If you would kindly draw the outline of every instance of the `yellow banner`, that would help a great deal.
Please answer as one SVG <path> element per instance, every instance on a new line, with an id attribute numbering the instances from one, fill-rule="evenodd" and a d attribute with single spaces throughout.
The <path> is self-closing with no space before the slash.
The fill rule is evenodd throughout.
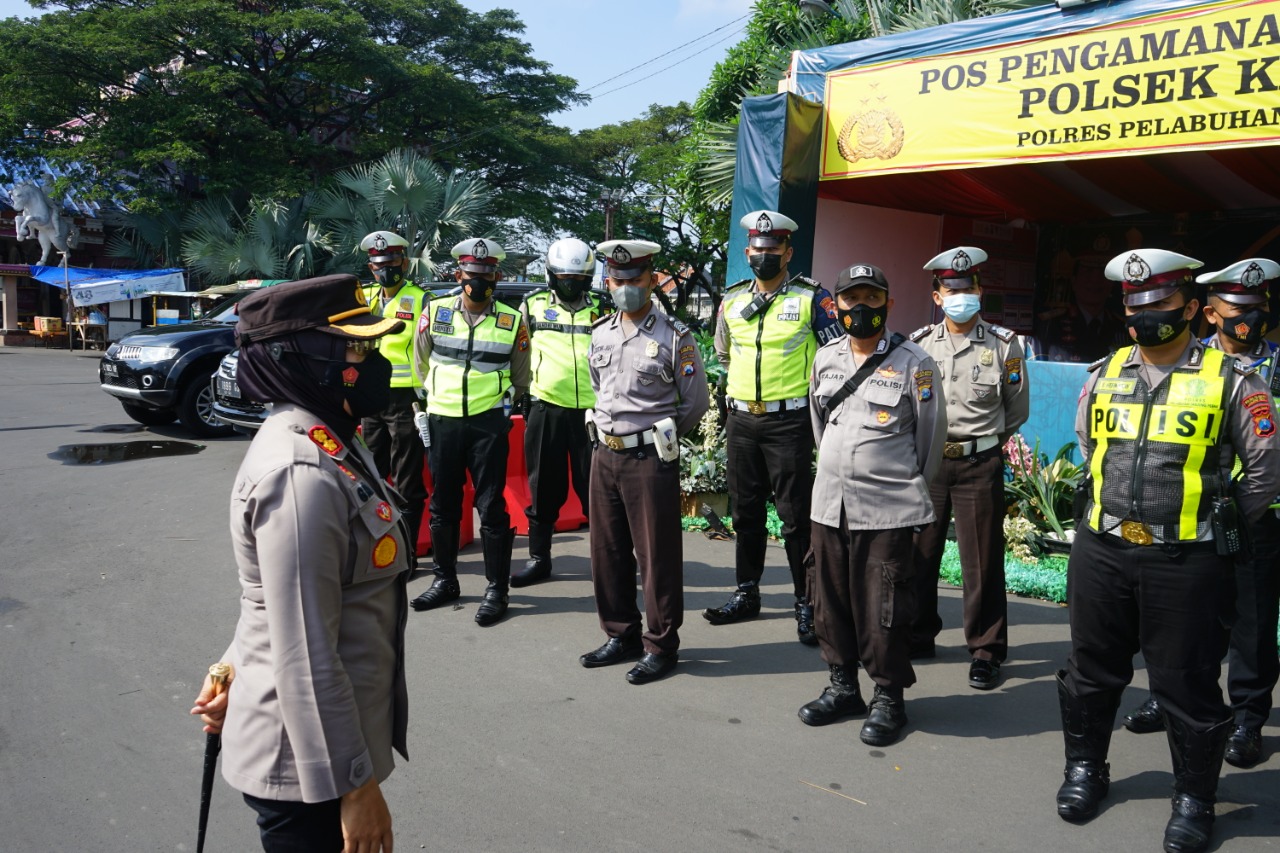
<path id="1" fill-rule="evenodd" d="M 826 81 L 826 123 L 821 176 L 825 180 L 885 174 L 1158 151 L 1275 144 L 1280 136 L 1280 0 L 1236 0 L 1132 20 L 1063 36 L 984 49 L 867 66 L 829 74 Z"/>

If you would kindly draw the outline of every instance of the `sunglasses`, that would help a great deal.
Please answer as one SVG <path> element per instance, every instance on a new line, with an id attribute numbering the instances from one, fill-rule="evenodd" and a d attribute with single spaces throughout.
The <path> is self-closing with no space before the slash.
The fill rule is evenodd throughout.
<path id="1" fill-rule="evenodd" d="M 359 354 L 365 355 L 379 349 L 381 340 L 380 338 L 363 340 L 346 340 L 346 348 L 354 351 Z"/>

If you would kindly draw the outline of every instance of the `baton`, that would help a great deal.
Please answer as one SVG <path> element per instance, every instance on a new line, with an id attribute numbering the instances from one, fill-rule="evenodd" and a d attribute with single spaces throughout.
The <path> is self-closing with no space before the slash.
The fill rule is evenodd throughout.
<path id="1" fill-rule="evenodd" d="M 196 845 L 196 853 L 203 853 L 213 783 L 217 761 L 221 746 L 221 733 L 207 733 L 204 760 Z M 230 664 L 220 662 L 210 666 L 208 671 L 215 697 L 227 689 L 226 681 L 231 671 Z"/>

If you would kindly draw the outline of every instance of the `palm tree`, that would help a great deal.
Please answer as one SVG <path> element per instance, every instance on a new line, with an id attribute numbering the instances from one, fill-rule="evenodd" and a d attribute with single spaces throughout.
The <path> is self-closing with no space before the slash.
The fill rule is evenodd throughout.
<path id="1" fill-rule="evenodd" d="M 328 271 L 334 248 L 328 235 L 311 219 L 312 195 L 307 195 L 286 201 L 253 198 L 242 208 L 223 197 L 196 202 L 183 219 L 182 259 L 198 278 L 213 285 L 249 278 L 287 279 L 307 278 Z"/>
<path id="2" fill-rule="evenodd" d="M 438 265 L 454 242 L 472 235 L 486 222 L 491 202 L 491 191 L 482 181 L 457 173 L 445 174 L 438 165 L 408 149 L 398 149 L 373 162 L 349 168 L 335 175 L 332 186 L 318 196 L 312 216 L 324 227 L 329 244 L 337 248 L 333 262 L 335 270 L 354 271 L 363 268 L 365 259 L 358 247 L 362 238 L 374 230 L 390 230 L 410 241 L 411 276 L 420 281 L 435 278 Z"/>

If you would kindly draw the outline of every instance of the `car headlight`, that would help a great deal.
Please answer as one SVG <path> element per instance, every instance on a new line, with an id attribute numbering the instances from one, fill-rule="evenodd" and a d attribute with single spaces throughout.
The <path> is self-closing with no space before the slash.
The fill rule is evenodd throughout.
<path id="1" fill-rule="evenodd" d="M 153 363 L 171 360 L 177 357 L 179 353 L 179 349 L 172 347 L 165 347 L 143 346 L 138 349 L 137 360 L 142 363 Z"/>

